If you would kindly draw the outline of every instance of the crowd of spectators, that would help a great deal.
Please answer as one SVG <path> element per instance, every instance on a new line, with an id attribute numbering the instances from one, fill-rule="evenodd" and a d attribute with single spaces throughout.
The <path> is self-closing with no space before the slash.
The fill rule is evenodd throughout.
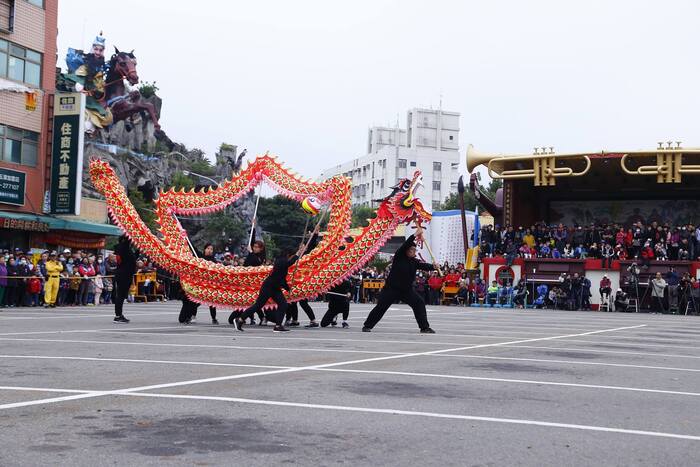
<path id="1" fill-rule="evenodd" d="M 106 258 L 101 254 L 81 250 L 45 251 L 38 256 L 16 249 L 0 251 L 0 308 L 48 306 L 44 301 L 44 290 L 49 276 L 46 265 L 49 260 L 49 254 L 55 254 L 58 261 L 63 267 L 60 273 L 58 294 L 55 306 L 94 306 L 111 304 L 115 286 L 114 274 L 118 266 L 116 254 L 109 254 Z M 167 299 L 169 280 L 167 274 L 157 268 L 145 257 L 137 260 L 137 273 L 157 272 L 159 279 L 154 282 L 141 284 L 142 290 L 131 290 L 136 293 L 158 292 Z M 134 301 L 134 294 L 130 294 L 129 300 Z"/>
<path id="2" fill-rule="evenodd" d="M 638 220 L 626 227 L 619 224 L 591 224 L 587 226 L 577 225 L 569 226 L 562 224 L 554 226 L 538 223 L 528 228 L 508 226 L 486 226 L 480 231 L 481 256 L 504 256 L 510 264 L 516 257 L 526 258 L 599 259 L 603 260 L 603 268 L 610 268 L 613 260 L 636 259 L 647 265 L 653 260 L 695 260 L 700 258 L 700 227 L 692 224 L 675 226 L 654 221 L 647 224 Z"/>

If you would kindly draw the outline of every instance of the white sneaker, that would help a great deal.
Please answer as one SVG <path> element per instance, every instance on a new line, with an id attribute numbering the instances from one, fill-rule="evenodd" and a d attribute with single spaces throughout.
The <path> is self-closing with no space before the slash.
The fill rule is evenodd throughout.
<path id="1" fill-rule="evenodd" d="M 195 322 L 196 324 L 196 317 L 192 317 L 190 321 L 190 323 L 194 324 Z"/>

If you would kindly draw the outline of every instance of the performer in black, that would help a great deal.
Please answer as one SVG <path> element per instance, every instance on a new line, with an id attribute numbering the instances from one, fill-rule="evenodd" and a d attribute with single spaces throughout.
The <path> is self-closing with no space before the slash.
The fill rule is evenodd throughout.
<path id="1" fill-rule="evenodd" d="M 264 241 L 260 240 L 255 240 L 256 234 L 255 226 L 257 221 L 253 218 L 252 227 L 251 243 L 249 247 L 249 253 L 244 262 L 243 266 L 248 267 L 255 267 L 264 265 L 267 257 Z M 257 312 L 260 326 L 267 325 L 267 320 L 262 309 Z M 251 324 L 255 324 L 254 316 L 251 316 Z M 232 322 L 232 317 L 229 317 L 229 322 Z"/>
<path id="2" fill-rule="evenodd" d="M 184 324 L 191 324 L 193 316 L 195 316 L 200 305 L 200 304 L 189 299 L 182 288 L 179 278 L 178 278 L 173 282 L 174 296 L 182 301 L 182 305 L 178 319 L 179 323 Z"/>
<path id="3" fill-rule="evenodd" d="M 399 299 L 412 308 L 421 333 L 436 333 L 430 328 L 427 318 L 427 314 L 424 301 L 413 289 L 417 269 L 426 270 L 436 269 L 433 265 L 419 261 L 416 257 L 416 246 L 415 239 L 422 240 L 423 229 L 419 226 L 415 234 L 410 236 L 396 252 L 393 258 L 391 269 L 384 286 L 378 298 L 378 303 L 369 314 L 362 328 L 362 332 L 370 332 L 375 325 L 379 322 L 389 307 Z"/>
<path id="4" fill-rule="evenodd" d="M 128 296 L 136 269 L 136 255 L 132 248 L 129 240 L 126 235 L 122 235 L 119 239 L 119 241 L 115 248 L 115 252 L 117 256 L 117 261 L 118 265 L 115 272 L 115 277 L 116 293 L 114 302 L 115 308 L 115 314 L 114 323 L 128 323 L 131 321 L 123 316 L 123 304 Z"/>
<path id="5" fill-rule="evenodd" d="M 282 325 L 285 314 L 288 304 L 282 292 L 282 289 L 288 290 L 290 289 L 286 279 L 289 267 L 295 263 L 305 250 L 305 246 L 303 244 L 295 255 L 289 250 L 283 250 L 281 254 L 275 261 L 271 273 L 264 281 L 261 287 L 258 298 L 254 304 L 243 312 L 240 316 L 233 319 L 232 323 L 238 331 L 243 331 L 243 325 L 245 320 L 264 307 L 270 297 L 277 305 L 277 309 L 268 311 L 268 318 L 276 324 L 273 329 L 273 332 L 285 332 L 290 330 Z"/>
<path id="6" fill-rule="evenodd" d="M 304 326 L 306 328 L 312 328 L 319 327 L 319 323 L 317 321 L 313 310 L 306 299 L 303 299 L 289 304 L 285 316 L 285 326 L 299 326 L 300 324 L 298 320 L 299 310 L 298 312 L 299 305 L 303 309 L 309 319 L 309 324 Z M 318 243 L 318 233 L 320 229 L 320 225 L 319 223 L 311 234 L 307 249 L 312 251 Z"/>
<path id="7" fill-rule="evenodd" d="M 349 328 L 347 321 L 349 314 L 349 305 L 351 297 L 351 291 L 352 283 L 350 279 L 346 279 L 341 282 L 330 289 L 327 295 L 328 303 L 328 309 L 321 321 L 321 327 L 326 327 L 329 325 L 337 326 L 336 316 L 342 313 L 342 328 Z"/>
<path id="8" fill-rule="evenodd" d="M 214 255 L 214 246 L 210 243 L 205 245 L 203 253 L 201 256 L 204 259 L 216 263 L 217 261 Z M 217 308 L 209 305 L 209 309 L 212 322 L 213 325 L 218 325 L 219 323 L 217 319 Z M 198 305 L 197 303 L 197 307 L 192 308 L 192 315 L 190 321 L 191 322 L 196 316 Z M 186 297 L 183 292 L 183 308 L 184 308 Z"/>

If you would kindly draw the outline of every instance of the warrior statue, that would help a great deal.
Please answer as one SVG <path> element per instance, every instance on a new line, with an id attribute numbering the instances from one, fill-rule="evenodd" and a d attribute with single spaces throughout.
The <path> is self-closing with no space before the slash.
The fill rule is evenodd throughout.
<path id="1" fill-rule="evenodd" d="M 106 128 L 119 121 L 125 121 L 127 131 L 131 129 L 134 115 L 148 116 L 155 126 L 157 139 L 165 140 L 168 146 L 172 145 L 160 128 L 155 108 L 151 103 L 143 101 L 138 90 L 132 87 L 140 82 L 136 69 L 137 61 L 133 52 L 121 52 L 115 46 L 115 52 L 106 64 L 104 55 L 105 47 L 105 39 L 101 33 L 95 39 L 90 53 L 69 48 L 66 60 L 69 73 L 60 77 L 56 87 L 60 90 L 82 92 L 87 95 L 86 104 L 86 131 L 91 134 L 97 128 Z"/>

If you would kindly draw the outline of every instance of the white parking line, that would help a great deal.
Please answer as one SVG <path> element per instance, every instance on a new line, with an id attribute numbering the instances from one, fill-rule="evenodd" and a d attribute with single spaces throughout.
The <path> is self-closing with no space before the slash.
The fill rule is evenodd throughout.
<path id="1" fill-rule="evenodd" d="M 681 354 L 671 354 L 647 352 L 629 351 L 601 350 L 582 347 L 567 348 L 542 346 L 510 345 L 504 347 L 540 349 L 549 350 L 558 350 L 579 352 L 588 353 L 620 354 L 626 355 L 647 356 L 664 357 L 679 358 L 700 359 L 700 356 L 687 355 Z"/>
<path id="2" fill-rule="evenodd" d="M 208 396 L 163 394 L 153 393 L 127 393 L 121 393 L 121 395 L 140 397 L 162 398 L 217 401 L 270 406 L 303 408 L 324 410 L 399 415 L 447 419 L 477 421 L 557 428 L 646 436 L 687 440 L 700 441 L 700 436 L 650 431 L 598 426 L 561 423 L 534 420 L 501 418 L 466 415 L 386 409 L 301 403 L 264 400 L 255 400 L 239 398 Z"/>
<path id="3" fill-rule="evenodd" d="M 45 403 L 49 403 L 93 397 L 174 387 L 239 379 L 258 376 L 264 376 L 334 367 L 396 359 L 461 351 L 471 349 L 493 347 L 539 341 L 544 341 L 584 335 L 590 335 L 611 332 L 643 326 L 643 325 L 598 330 L 574 335 L 564 335 L 487 344 L 474 345 L 445 349 L 422 352 L 397 354 L 386 356 L 299 367 L 217 377 L 183 381 L 116 390 L 66 396 L 59 398 L 44 399 Z M 23 407 L 22 402 L 10 404 L 0 405 L 0 410 L 11 408 Z M 23 403 L 28 406 L 42 404 L 42 399 Z"/>

